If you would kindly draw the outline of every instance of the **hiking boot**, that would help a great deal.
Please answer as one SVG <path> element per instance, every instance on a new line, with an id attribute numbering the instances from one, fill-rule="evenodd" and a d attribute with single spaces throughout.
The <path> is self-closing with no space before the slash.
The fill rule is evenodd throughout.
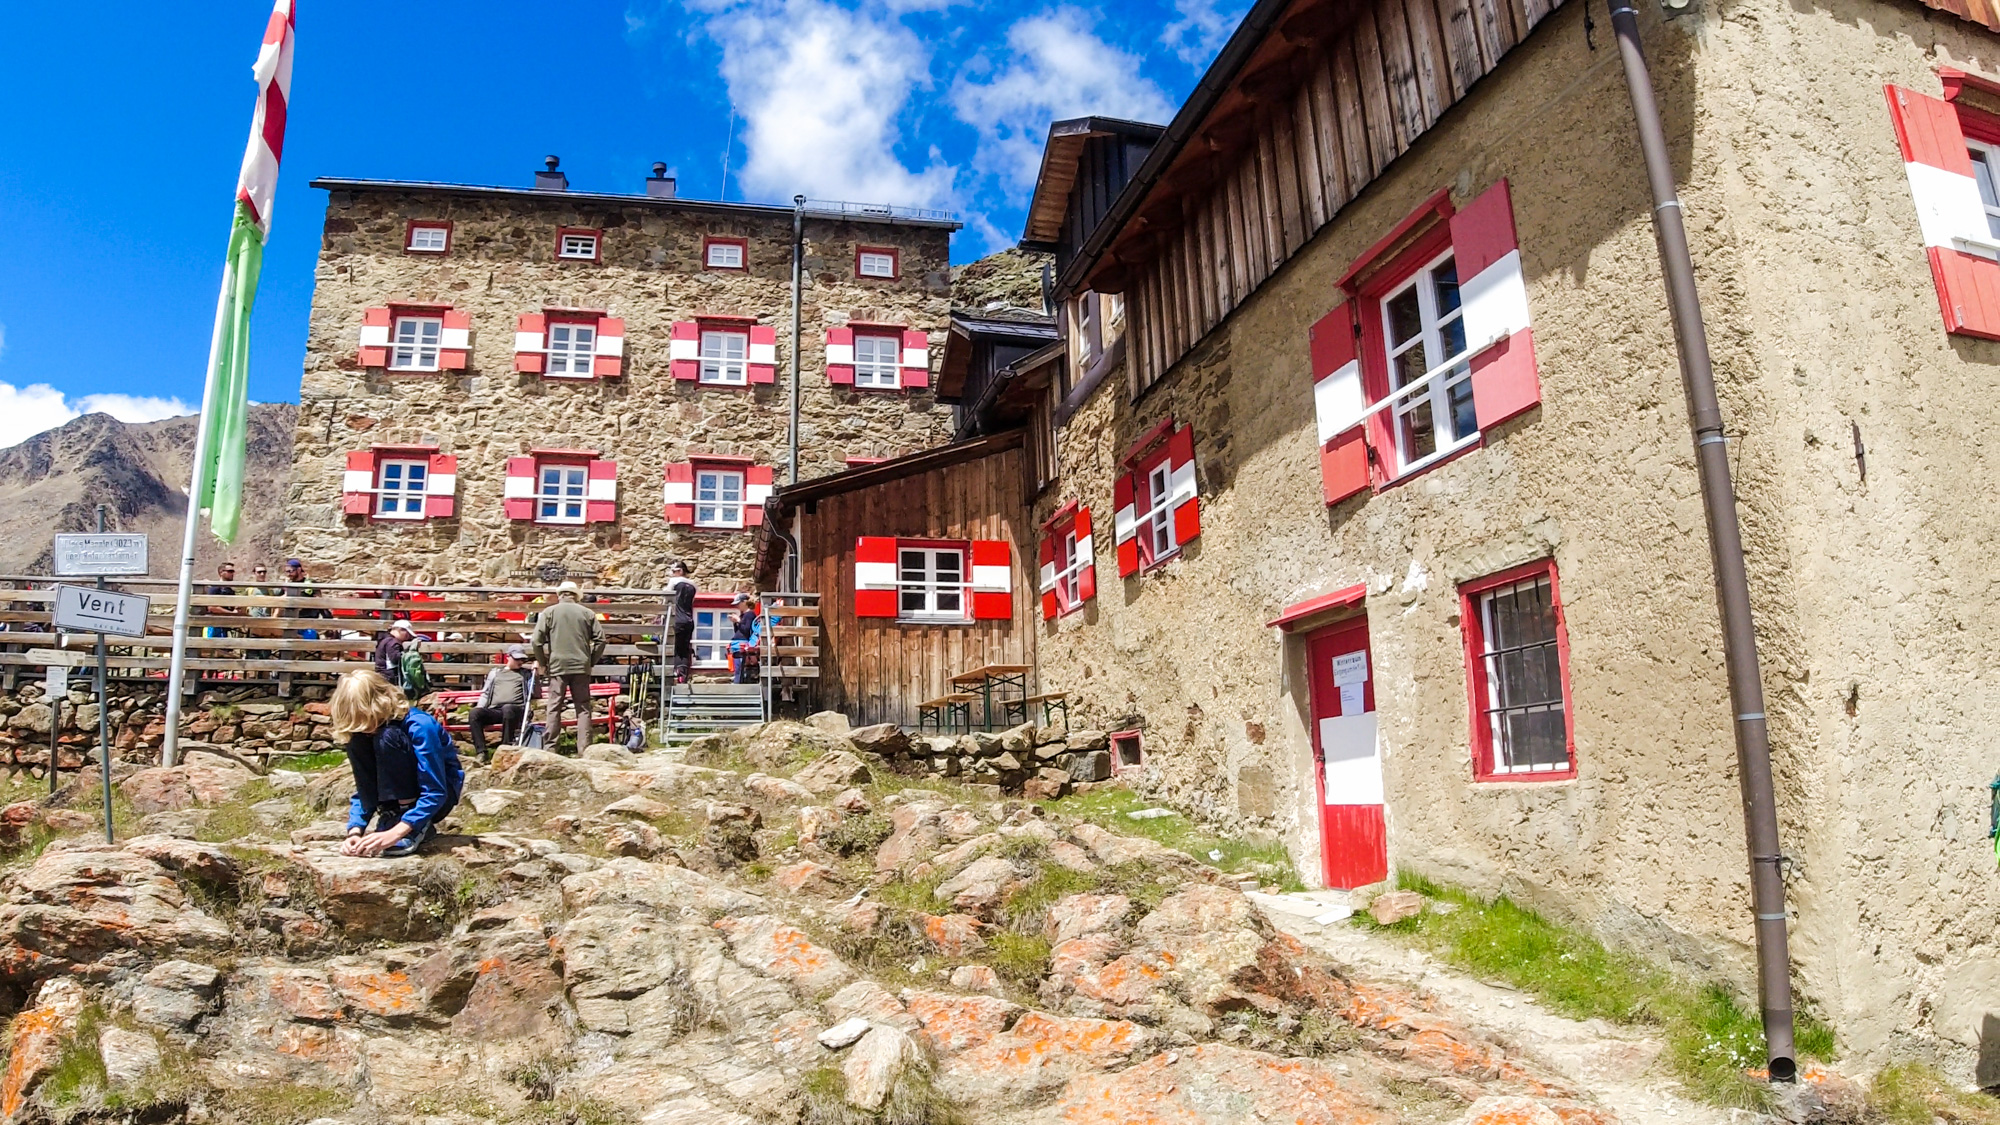
<path id="1" fill-rule="evenodd" d="M 422 832 L 407 837 L 385 848 L 381 854 L 383 858 L 400 858 L 416 854 L 421 847 L 436 836 L 436 829 L 434 825 L 425 828 Z"/>

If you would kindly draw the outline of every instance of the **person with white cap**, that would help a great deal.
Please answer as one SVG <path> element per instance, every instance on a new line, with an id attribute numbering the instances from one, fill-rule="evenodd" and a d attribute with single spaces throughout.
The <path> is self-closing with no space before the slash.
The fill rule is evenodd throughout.
<path id="1" fill-rule="evenodd" d="M 377 639 L 374 652 L 374 666 L 379 673 L 392 684 L 403 687 L 401 666 L 404 645 L 414 636 L 414 630 L 409 621 L 398 619 Z"/>
<path id="2" fill-rule="evenodd" d="M 512 734 L 517 738 L 521 730 L 527 702 L 524 665 L 530 656 L 525 646 L 516 645 L 507 650 L 505 663 L 490 670 L 484 682 L 480 697 L 470 713 L 469 730 L 474 749 L 483 763 L 490 760 L 485 738 L 486 728 L 498 724 L 503 742 Z"/>
<path id="3" fill-rule="evenodd" d="M 591 670 L 601 658 L 607 642 L 597 614 L 579 602 L 581 591 L 575 581 L 563 581 L 557 588 L 557 602 L 538 614 L 530 648 L 545 680 L 545 719 L 549 747 L 553 749 L 560 733 L 565 697 L 578 708 L 576 747 L 578 754 L 591 745 L 591 709 L 590 696 Z"/>

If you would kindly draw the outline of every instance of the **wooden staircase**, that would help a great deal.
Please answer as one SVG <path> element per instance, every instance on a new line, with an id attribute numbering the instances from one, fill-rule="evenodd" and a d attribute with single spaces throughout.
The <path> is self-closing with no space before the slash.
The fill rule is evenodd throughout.
<path id="1" fill-rule="evenodd" d="M 757 595 L 764 614 L 762 652 L 762 674 L 766 682 L 804 679 L 817 680 L 820 673 L 820 594 L 796 593 L 764 593 Z"/>

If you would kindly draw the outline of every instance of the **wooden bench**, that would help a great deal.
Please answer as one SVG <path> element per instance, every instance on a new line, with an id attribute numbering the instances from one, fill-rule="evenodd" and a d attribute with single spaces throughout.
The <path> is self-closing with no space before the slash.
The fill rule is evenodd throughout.
<path id="1" fill-rule="evenodd" d="M 1021 703 L 1024 708 L 1039 705 L 1042 710 L 1042 726 L 1046 727 L 1052 725 L 1052 716 L 1057 711 L 1062 712 L 1065 734 L 1069 729 L 1069 722 L 1067 714 L 1067 692 L 1050 692 L 1024 698 Z"/>
<path id="2" fill-rule="evenodd" d="M 470 724 L 469 718 L 470 708 L 476 705 L 483 690 L 447 690 L 433 693 L 431 713 L 450 732 L 455 734 L 469 732 Z M 602 730 L 608 740 L 615 740 L 618 721 L 618 701 L 623 688 L 616 682 L 592 682 L 590 689 L 591 700 L 609 700 Z M 573 730 L 578 720 L 573 708 L 566 706 L 563 727 Z M 537 700 L 529 699 L 525 726 L 532 726 L 535 722 Z M 466 707 L 465 720 L 454 722 L 450 717 L 452 709 Z M 543 682 L 538 680 L 536 686 L 538 694 Z M 593 723 L 597 719 L 593 705 Z"/>
<path id="3" fill-rule="evenodd" d="M 966 692 L 955 692 L 919 704 L 919 732 L 920 736 L 934 722 L 940 735 L 955 729 L 962 723 L 969 731 L 971 704 L 979 699 L 977 694 Z"/>

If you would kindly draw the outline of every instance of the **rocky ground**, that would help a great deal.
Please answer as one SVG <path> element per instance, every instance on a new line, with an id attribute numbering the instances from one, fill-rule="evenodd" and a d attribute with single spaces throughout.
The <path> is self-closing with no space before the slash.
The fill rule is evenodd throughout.
<path id="1" fill-rule="evenodd" d="M 885 743 L 832 718 L 749 729 L 672 756 L 595 747 L 582 759 L 511 749 L 469 775 L 467 798 L 423 859 L 374 861 L 337 855 L 349 778 L 344 765 L 261 777 L 219 758 L 123 772 L 113 812 L 128 823 L 115 846 L 93 834 L 91 781 L 0 811 L 15 852 L 0 882 L 0 987 L 13 1014 L 0 1114 L 10 1121 L 393 1122 L 642 1122 L 652 1125 L 1007 1123 L 1465 1122 L 1469 1125 L 1591 1125 L 1618 1120 L 1569 1066 L 1472 1029 L 1417 982 L 1346 968 L 1317 926 L 1245 896 L 1236 879 L 1171 849 L 986 790 L 900 776 L 858 747 Z"/>

